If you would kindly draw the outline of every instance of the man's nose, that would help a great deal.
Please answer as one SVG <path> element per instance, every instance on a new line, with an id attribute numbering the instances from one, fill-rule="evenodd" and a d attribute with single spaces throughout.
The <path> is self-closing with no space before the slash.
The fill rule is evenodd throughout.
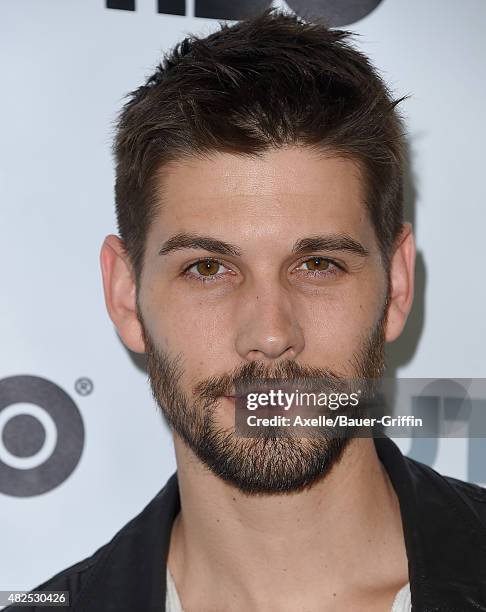
<path id="1" fill-rule="evenodd" d="M 274 287 L 262 289 L 254 288 L 239 301 L 237 319 L 236 350 L 243 359 L 251 361 L 272 361 L 278 359 L 294 359 L 302 352 L 305 343 L 303 331 L 299 323 L 295 305 L 289 293 L 281 286 L 276 283 Z"/>

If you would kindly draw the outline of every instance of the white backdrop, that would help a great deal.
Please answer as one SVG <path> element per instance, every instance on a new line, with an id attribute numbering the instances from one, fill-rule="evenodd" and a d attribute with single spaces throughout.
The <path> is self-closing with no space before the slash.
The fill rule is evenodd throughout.
<path id="1" fill-rule="evenodd" d="M 185 16 L 157 14 L 154 0 L 138 0 L 136 11 L 108 9 L 102 0 L 0 0 L 1 124 L 0 169 L 0 255 L 2 298 L 0 302 L 0 411 L 0 468 L 0 589 L 29 589 L 100 547 L 156 494 L 176 467 L 170 435 L 151 397 L 146 377 L 121 343 L 105 311 L 98 259 L 103 237 L 116 229 L 113 202 L 112 125 L 125 93 L 141 84 L 165 51 L 188 32 L 208 33 L 217 27 L 217 21 L 194 17 L 194 2 L 188 1 Z M 397 377 L 486 378 L 484 250 L 486 187 L 483 165 L 486 128 L 483 111 L 486 100 L 486 3 L 482 0 L 383 0 L 368 16 L 345 27 L 361 34 L 356 44 L 370 56 L 396 95 L 413 94 L 403 105 L 410 137 L 413 184 L 407 190 L 409 218 L 414 221 L 419 252 L 417 301 L 403 338 L 389 348 L 389 362 Z M 430 461 L 441 473 L 486 483 L 486 459 L 471 466 L 467 439 L 440 440 Z M 410 440 L 397 441 L 404 452 L 410 451 Z"/>

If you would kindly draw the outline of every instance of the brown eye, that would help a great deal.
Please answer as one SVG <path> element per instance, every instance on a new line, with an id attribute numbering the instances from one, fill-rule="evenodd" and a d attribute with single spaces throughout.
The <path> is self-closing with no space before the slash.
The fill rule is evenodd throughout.
<path id="1" fill-rule="evenodd" d="M 204 260 L 196 263 L 196 269 L 198 273 L 204 276 L 212 276 L 217 273 L 221 264 L 215 261 L 211 260 Z"/>
<path id="2" fill-rule="evenodd" d="M 330 262 L 324 258 L 318 257 L 314 257 L 304 262 L 308 267 L 307 269 L 315 271 L 326 271 L 330 266 Z"/>

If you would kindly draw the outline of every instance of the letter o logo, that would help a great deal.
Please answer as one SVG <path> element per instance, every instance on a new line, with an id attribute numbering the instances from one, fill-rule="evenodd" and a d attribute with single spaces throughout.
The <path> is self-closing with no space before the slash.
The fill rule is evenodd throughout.
<path id="1" fill-rule="evenodd" d="M 335 0 L 286 0 L 288 7 L 307 21 L 311 21 L 317 18 L 324 18 L 330 27 L 343 27 L 355 23 L 369 14 L 380 4 L 382 0 L 355 0 L 351 1 Z"/>
<path id="2" fill-rule="evenodd" d="M 287 6 L 306 21 L 311 21 L 317 18 L 324 18 L 328 25 L 332 27 L 341 27 L 355 23 L 369 14 L 380 4 L 382 0 L 286 0 Z M 239 20 L 250 17 L 267 8 L 272 4 L 271 0 L 235 0 L 231 2 L 224 0 L 195 0 L 194 11 L 196 17 L 232 20 Z M 162 3 L 159 2 L 159 12 L 166 12 L 161 7 Z"/>
<path id="3" fill-rule="evenodd" d="M 37 376 L 19 375 L 0 380 L 0 493 L 18 497 L 36 496 L 54 489 L 67 479 L 76 467 L 82 454 L 84 443 L 84 427 L 81 415 L 73 399 L 61 388 L 49 380 Z"/>

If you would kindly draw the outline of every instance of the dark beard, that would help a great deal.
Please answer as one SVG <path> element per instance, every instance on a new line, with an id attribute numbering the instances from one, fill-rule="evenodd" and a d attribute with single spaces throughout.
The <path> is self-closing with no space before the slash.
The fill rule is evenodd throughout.
<path id="1" fill-rule="evenodd" d="M 167 353 L 158 350 L 149 336 L 139 309 L 138 314 L 146 349 L 147 368 L 153 396 L 170 426 L 213 473 L 247 494 L 277 494 L 294 492 L 308 488 L 325 477 L 340 459 L 353 434 L 339 435 L 326 428 L 306 439 L 271 434 L 252 438 L 239 437 L 234 431 L 220 428 L 213 417 L 220 396 L 231 394 L 238 384 L 253 382 L 257 385 L 270 379 L 279 379 L 297 386 L 307 380 L 321 378 L 329 384 L 335 381 L 343 381 L 344 377 L 331 370 L 302 366 L 291 360 L 283 361 L 271 368 L 257 362 L 248 362 L 232 374 L 210 377 L 194 387 L 194 399 L 188 399 L 178 384 L 183 374 L 180 357 L 172 359 Z M 384 375 L 384 360 L 385 330 L 387 310 L 385 303 L 380 320 L 350 360 L 352 371 L 348 378 L 368 380 L 378 380 Z M 363 413 L 357 407 L 350 416 L 358 416 Z"/>

